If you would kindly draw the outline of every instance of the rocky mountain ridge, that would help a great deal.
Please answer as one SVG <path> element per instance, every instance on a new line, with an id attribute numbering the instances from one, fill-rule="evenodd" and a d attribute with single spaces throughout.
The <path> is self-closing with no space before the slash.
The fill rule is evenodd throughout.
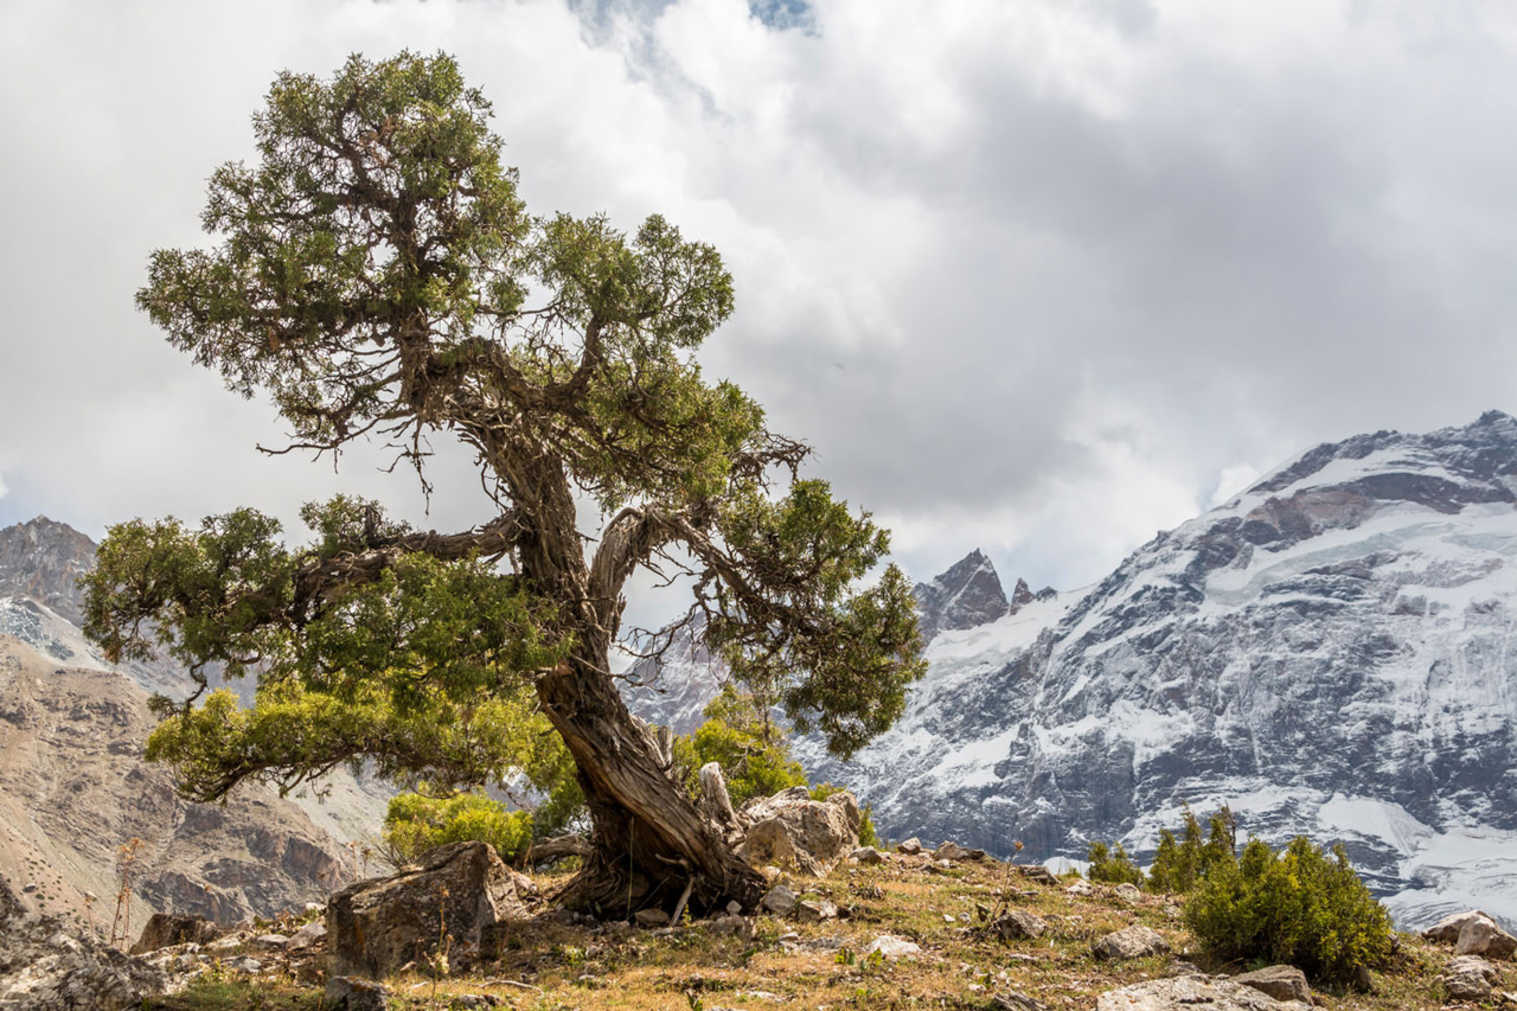
<path id="1" fill-rule="evenodd" d="M 1418 925 L 1456 907 L 1481 906 L 1511 921 L 1517 912 L 1517 654 L 1508 648 L 1517 612 L 1517 419 L 1490 411 L 1471 424 L 1420 435 L 1384 431 L 1317 446 L 1225 504 L 1141 546 L 1101 583 L 1076 593 L 1047 593 L 969 628 L 933 612 L 960 578 L 981 572 L 982 555 L 972 554 L 939 578 L 943 590 L 923 595 L 930 667 L 898 725 L 845 765 L 830 758 L 815 740 L 800 739 L 796 751 L 816 778 L 851 784 L 871 803 L 882 832 L 950 839 L 1005 855 L 1018 840 L 1034 860 L 1079 859 L 1088 840 L 1119 838 L 1142 858 L 1153 852 L 1159 828 L 1178 824 L 1187 805 L 1201 814 L 1226 802 L 1244 829 L 1278 844 L 1296 833 L 1342 843 L 1403 923 Z M 982 576 L 970 598 L 988 605 L 969 614 L 993 614 L 999 605 Z"/>

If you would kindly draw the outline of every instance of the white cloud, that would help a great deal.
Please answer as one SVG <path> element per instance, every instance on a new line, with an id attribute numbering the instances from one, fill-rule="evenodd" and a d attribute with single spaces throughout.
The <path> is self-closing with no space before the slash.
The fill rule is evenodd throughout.
<path id="1" fill-rule="evenodd" d="M 1218 475 L 1215 489 L 1207 504 L 1208 508 L 1214 508 L 1223 504 L 1245 490 L 1259 479 L 1263 475 L 1258 469 L 1247 463 L 1238 463 L 1223 468 Z"/>
<path id="2" fill-rule="evenodd" d="M 266 404 L 239 402 L 170 348 L 130 306 L 150 248 L 203 241 L 196 228 L 206 175 L 217 162 L 251 154 L 247 117 L 278 68 L 330 73 L 350 50 L 448 49 L 497 106 L 497 125 L 534 211 L 606 212 L 629 228 L 655 210 L 722 250 L 738 281 L 738 314 L 702 354 L 709 371 L 738 379 L 768 407 L 773 423 L 816 444 L 819 470 L 846 496 L 896 523 L 903 560 L 922 577 L 981 543 L 1009 570 L 1064 587 L 1099 576 L 1139 542 L 1206 505 L 1238 461 L 1282 459 L 1297 447 L 1380 427 L 1432 428 L 1517 402 L 1517 343 L 1503 337 L 1517 301 L 1504 269 L 1517 252 L 1507 96 L 1517 85 L 1514 19 L 1491 4 L 1449 12 L 1348 4 L 1219 5 L 1198 0 L 959 0 L 931 5 L 880 0 L 816 0 L 804 31 L 766 27 L 738 0 L 601 5 L 593 27 L 563 3 L 272 2 L 236 5 L 17 0 L 0 12 L 0 127 L 7 139 L 0 281 L 8 308 L 0 460 L 13 488 L 8 507 L 52 514 L 95 532 L 122 515 L 194 516 L 248 502 L 292 518 L 297 502 L 341 487 L 386 497 L 415 519 L 446 527 L 478 522 L 485 506 L 462 459 L 448 459 L 429 519 L 412 484 L 376 473 L 381 454 L 354 454 L 339 476 L 295 458 L 259 459 L 251 444 L 277 440 L 280 426 Z"/>

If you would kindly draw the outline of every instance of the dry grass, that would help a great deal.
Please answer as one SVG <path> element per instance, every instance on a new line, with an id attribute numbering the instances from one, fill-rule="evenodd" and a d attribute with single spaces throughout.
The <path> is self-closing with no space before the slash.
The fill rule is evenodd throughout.
<path id="1" fill-rule="evenodd" d="M 1176 899 L 1146 894 L 1131 906 L 1101 885 L 1090 896 L 1070 896 L 1061 885 L 1037 884 L 992 862 L 962 864 L 946 875 L 898 865 L 840 867 L 830 878 L 796 880 L 808 895 L 828 898 L 847 911 L 846 918 L 812 925 L 759 916 L 752 940 L 718 935 L 699 921 L 659 932 L 633 929 L 621 924 L 582 927 L 538 922 L 510 934 L 498 960 L 463 977 L 436 981 L 413 974 L 389 980 L 402 1008 L 447 1008 L 455 994 L 492 994 L 506 1007 L 529 1011 L 604 1008 L 692 1011 L 732 1009 L 972 1009 L 990 1008 L 993 994 L 1015 989 L 1051 1008 L 1093 1008 L 1097 994 L 1123 984 L 1174 974 L 1188 961 L 1210 972 L 1250 967 L 1208 965 L 1179 919 Z M 1437 976 L 1449 955 L 1407 935 L 1391 968 L 1377 975 L 1374 993 L 1322 992 L 1321 1004 L 1330 1009 L 1407 1009 L 1443 1007 Z M 1098 961 L 1089 953 L 1092 939 L 1135 922 L 1154 928 L 1168 940 L 1175 954 L 1121 962 Z M 1046 919 L 1050 931 L 1036 941 L 1003 942 L 984 939 L 974 928 L 984 914 L 1000 904 L 1025 909 Z M 892 960 L 862 956 L 872 940 L 884 932 L 911 939 L 922 947 L 922 955 Z M 1517 972 L 1505 963 L 1504 989 L 1517 988 Z M 178 1009 L 230 1007 L 220 1003 L 174 1003 Z M 278 1007 L 306 1007 L 292 991 Z"/>

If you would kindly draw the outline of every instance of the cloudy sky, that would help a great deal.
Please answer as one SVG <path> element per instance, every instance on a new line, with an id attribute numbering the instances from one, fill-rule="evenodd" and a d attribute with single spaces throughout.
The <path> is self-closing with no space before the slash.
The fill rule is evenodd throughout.
<path id="1" fill-rule="evenodd" d="M 350 455 L 341 469 L 253 452 L 282 433 L 270 408 L 238 399 L 168 346 L 131 304 L 151 248 L 202 242 L 197 217 L 212 168 L 252 151 L 248 118 L 279 68 L 329 74 L 350 51 L 449 50 L 488 96 L 532 210 L 605 211 L 629 229 L 654 210 L 721 249 L 738 282 L 738 311 L 702 354 L 709 371 L 736 379 L 768 406 L 774 425 L 817 446 L 817 472 L 893 526 L 899 559 L 920 578 L 982 545 L 1007 577 L 1070 588 L 1097 580 L 1127 552 L 1310 444 L 1376 428 L 1424 429 L 1469 421 L 1488 407 L 1517 410 L 1517 144 L 1517 21 L 1498 4 L 1164 0 L 843 0 L 375 3 L 8 0 L 0 14 L 4 346 L 0 379 L 0 523 L 45 513 L 97 536 L 115 519 L 171 513 L 190 518 L 250 503 L 293 520 L 298 503 L 342 488 L 383 498 L 419 524 L 454 529 L 488 518 L 475 480 L 448 460 L 428 517 L 413 483 L 378 472 L 378 456 Z"/>

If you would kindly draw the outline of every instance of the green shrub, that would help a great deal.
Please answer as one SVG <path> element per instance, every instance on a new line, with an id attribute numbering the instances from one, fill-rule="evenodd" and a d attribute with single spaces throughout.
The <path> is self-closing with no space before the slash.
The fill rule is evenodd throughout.
<path id="1" fill-rule="evenodd" d="M 1154 892 L 1189 893 L 1204 879 L 1212 866 L 1233 858 L 1236 821 L 1229 808 L 1225 806 L 1210 817 L 1210 835 L 1203 845 L 1201 825 L 1190 810 L 1186 808 L 1181 840 L 1168 830 L 1162 830 L 1154 862 L 1149 872 L 1148 885 Z"/>
<path id="2" fill-rule="evenodd" d="M 1120 842 L 1116 843 L 1113 849 L 1102 842 L 1091 842 L 1088 849 L 1089 866 L 1087 874 L 1090 880 L 1114 883 L 1129 883 L 1140 886 L 1144 883 L 1143 873 L 1133 862 Z"/>
<path id="3" fill-rule="evenodd" d="M 533 815 L 526 811 L 510 811 L 502 804 L 481 793 L 461 793 L 446 797 L 433 797 L 420 793 L 403 793 L 390 800 L 385 820 L 384 840 L 396 858 L 404 862 L 413 861 L 432 848 L 454 842 L 474 840 L 490 843 L 508 863 L 520 856 L 533 839 Z"/>
<path id="4" fill-rule="evenodd" d="M 1185 907 L 1186 924 L 1210 953 L 1222 959 L 1286 963 L 1297 966 L 1316 980 L 1350 981 L 1358 968 L 1380 966 L 1390 954 L 1392 942 L 1390 918 L 1352 869 L 1341 846 L 1335 847 L 1331 856 L 1300 836 L 1278 855 L 1260 840 L 1250 840 L 1240 858 L 1219 857 Z"/>

